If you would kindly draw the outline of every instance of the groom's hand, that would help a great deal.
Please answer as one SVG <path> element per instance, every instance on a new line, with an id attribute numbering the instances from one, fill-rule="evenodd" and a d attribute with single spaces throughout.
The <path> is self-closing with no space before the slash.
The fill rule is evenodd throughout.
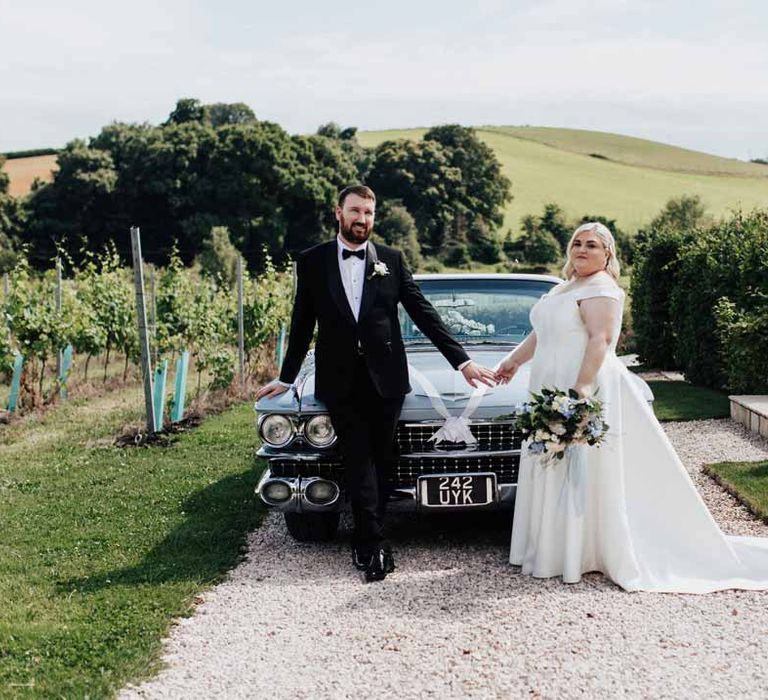
<path id="1" fill-rule="evenodd" d="M 265 397 L 272 398 L 284 393 L 288 390 L 289 386 L 284 385 L 276 380 L 258 389 L 255 395 L 255 399 L 258 400 Z"/>
<path id="2" fill-rule="evenodd" d="M 519 369 L 520 365 L 517 361 L 507 357 L 501 363 L 498 367 L 495 376 L 497 381 L 502 384 L 507 384 L 515 375 Z"/>
<path id="3" fill-rule="evenodd" d="M 473 388 L 478 388 L 476 382 L 482 383 L 491 387 L 495 385 L 495 375 L 493 371 L 485 367 L 479 365 L 471 360 L 461 371 L 465 379 Z"/>

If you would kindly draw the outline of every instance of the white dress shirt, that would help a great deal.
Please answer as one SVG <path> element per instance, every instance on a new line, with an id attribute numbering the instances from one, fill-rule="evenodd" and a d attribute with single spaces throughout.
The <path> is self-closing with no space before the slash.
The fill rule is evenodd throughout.
<path id="1" fill-rule="evenodd" d="M 365 277 L 366 263 L 366 258 L 362 259 L 353 256 L 343 260 L 342 250 L 346 249 L 351 251 L 353 249 L 344 243 L 339 235 L 337 235 L 337 258 L 343 287 L 351 310 L 356 321 L 358 320 Z M 368 241 L 354 251 L 361 250 L 367 255 Z"/>

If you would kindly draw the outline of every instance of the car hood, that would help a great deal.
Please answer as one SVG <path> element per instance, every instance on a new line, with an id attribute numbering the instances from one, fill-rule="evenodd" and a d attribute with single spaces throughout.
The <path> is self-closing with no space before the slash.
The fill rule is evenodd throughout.
<path id="1" fill-rule="evenodd" d="M 467 407 L 473 392 L 461 373 L 453 369 L 439 352 L 433 349 L 412 349 L 407 352 L 410 374 L 411 393 L 406 394 L 400 420 L 418 420 L 441 419 L 435 405 L 444 406 L 450 415 L 462 415 Z M 293 388 L 274 399 L 261 399 L 256 406 L 258 411 L 315 413 L 325 411 L 326 407 L 315 395 L 314 357 L 310 355 L 306 359 Z M 516 406 L 527 400 L 530 370 L 528 364 L 521 367 L 509 384 L 485 388 L 479 401 L 468 417 L 477 419 L 498 417 L 505 414 L 514 412 Z M 470 358 L 479 364 L 493 369 L 508 354 L 510 347 L 477 348 L 465 346 Z M 647 384 L 635 375 L 630 375 L 639 385 L 647 400 L 652 401 L 654 396 Z M 430 397 L 431 389 L 428 383 L 440 397 L 439 401 Z"/>
<path id="2" fill-rule="evenodd" d="M 454 370 L 437 350 L 430 349 L 410 350 L 407 355 L 409 365 L 414 371 L 410 372 L 411 392 L 406 395 L 401 415 L 402 420 L 425 420 L 440 417 L 434 405 L 436 401 L 452 415 L 461 415 L 466 408 L 473 391 L 460 372 Z M 256 406 L 259 411 L 280 412 L 317 412 L 325 410 L 325 406 L 315 395 L 314 357 L 309 356 L 305 362 L 293 389 L 274 399 L 261 399 Z M 509 384 L 486 388 L 477 407 L 472 413 L 474 418 L 493 417 L 514 410 L 514 406 L 526 400 L 529 375 L 528 367 L 524 365 Z M 484 366 L 494 368 L 505 356 L 511 348 L 475 349 L 470 346 L 466 348 L 471 359 Z M 440 400 L 431 399 L 432 388 L 440 396 Z"/>

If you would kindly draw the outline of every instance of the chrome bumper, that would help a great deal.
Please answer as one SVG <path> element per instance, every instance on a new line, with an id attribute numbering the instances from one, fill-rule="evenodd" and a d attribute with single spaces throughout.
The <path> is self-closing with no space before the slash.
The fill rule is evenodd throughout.
<path id="1" fill-rule="evenodd" d="M 484 506 L 458 506 L 434 508 L 421 505 L 417 499 L 417 491 L 416 487 L 396 488 L 391 492 L 388 503 L 388 510 L 402 512 L 469 511 L 507 509 L 513 507 L 516 491 L 516 484 L 497 483 L 494 501 Z M 266 501 L 262 495 L 264 486 L 273 479 L 270 469 L 267 466 L 254 491 L 266 506 L 280 511 L 297 513 L 306 512 L 328 512 L 349 510 L 349 505 L 342 495 L 336 502 L 328 506 L 320 506 L 309 502 L 304 495 L 304 488 L 309 483 L 317 477 L 275 477 L 273 478 L 288 485 L 290 490 L 290 498 L 279 504 L 273 504 Z"/>

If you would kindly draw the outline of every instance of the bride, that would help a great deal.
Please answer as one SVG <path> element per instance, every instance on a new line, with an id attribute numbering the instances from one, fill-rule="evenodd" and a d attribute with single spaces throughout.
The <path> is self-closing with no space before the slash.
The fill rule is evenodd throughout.
<path id="1" fill-rule="evenodd" d="M 584 572 L 600 571 L 626 590 L 702 593 L 725 589 L 768 589 L 768 538 L 726 536 L 720 531 L 642 394 L 614 352 L 621 326 L 624 292 L 618 287 L 619 268 L 614 240 L 608 228 L 599 223 L 586 223 L 577 228 L 569 243 L 563 283 L 542 298 L 531 310 L 532 334 L 503 360 L 496 373 L 500 382 L 508 382 L 524 362 L 532 361 L 529 390 L 536 393 L 543 387 L 574 389 L 582 396 L 596 394 L 602 401 L 608 432 L 601 447 L 578 446 L 570 449 L 567 458 L 545 466 L 523 446 L 511 539 L 510 562 L 534 577 L 562 576 L 564 582 L 576 583 Z"/>

